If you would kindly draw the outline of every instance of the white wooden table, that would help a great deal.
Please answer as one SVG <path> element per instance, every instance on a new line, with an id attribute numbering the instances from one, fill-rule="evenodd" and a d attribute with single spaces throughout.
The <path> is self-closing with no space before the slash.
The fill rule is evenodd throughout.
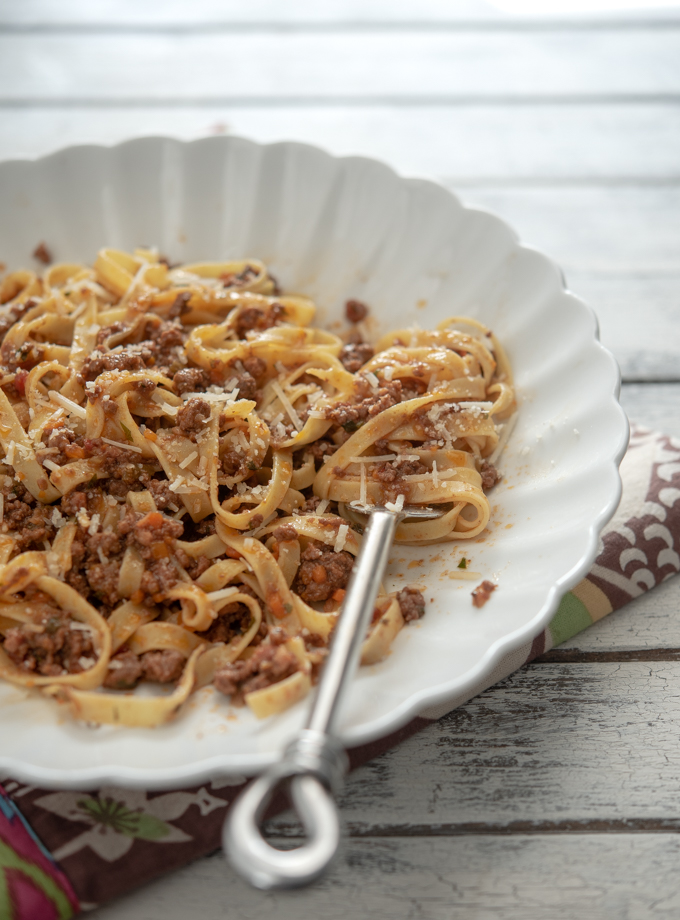
<path id="1" fill-rule="evenodd" d="M 469 202 L 492 208 L 517 228 L 523 238 L 558 259 L 571 286 L 598 310 L 604 342 L 615 352 L 624 373 L 623 403 L 632 418 L 680 436 L 680 11 L 564 21 L 510 19 L 478 0 L 249 0 L 165 0 L 19 0 L 0 0 L 0 158 L 33 156 L 76 142 L 112 143 L 144 132 L 190 137 L 229 131 L 267 140 L 297 137 L 337 151 L 382 157 L 404 173 L 434 176 Z M 342 804 L 349 833 L 340 861 L 324 881 L 300 893 L 270 895 L 248 890 L 216 854 L 94 913 L 98 920 L 160 920 L 236 918 L 502 918 L 506 920 L 677 917 L 680 910 L 680 616 L 680 580 L 674 580 L 607 619 L 351 776 Z M 281 836 L 294 834 L 283 815 L 278 824 Z"/>

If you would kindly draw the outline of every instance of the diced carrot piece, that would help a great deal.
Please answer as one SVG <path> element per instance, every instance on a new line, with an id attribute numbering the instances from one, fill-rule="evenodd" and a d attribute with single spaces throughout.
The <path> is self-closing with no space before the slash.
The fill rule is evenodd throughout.
<path id="1" fill-rule="evenodd" d="M 312 578 L 315 583 L 320 584 L 327 582 L 327 575 L 325 570 L 323 566 L 317 564 L 312 571 Z"/>

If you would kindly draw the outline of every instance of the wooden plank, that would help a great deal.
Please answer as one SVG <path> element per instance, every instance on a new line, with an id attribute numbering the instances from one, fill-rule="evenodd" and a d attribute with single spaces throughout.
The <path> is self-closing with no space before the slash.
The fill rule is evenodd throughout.
<path id="1" fill-rule="evenodd" d="M 0 106 L 0 158 L 38 156 L 63 146 L 84 142 L 110 144 L 142 134 L 161 134 L 190 139 L 212 133 L 237 133 L 264 142 L 293 138 L 325 147 L 340 155 L 359 154 L 384 159 L 405 175 L 445 176 L 454 186 L 485 183 L 562 184 L 612 182 L 624 184 L 680 181 L 680 104 L 590 105 L 442 106 L 406 107 L 309 106 L 225 107 L 218 104 L 211 107 L 94 107 L 16 108 Z"/>
<path id="2" fill-rule="evenodd" d="M 319 26 L 325 28 L 350 25 L 411 26 L 415 23 L 462 28 L 514 28 L 519 30 L 560 27 L 565 24 L 586 29 L 637 26 L 641 21 L 664 25 L 678 20 L 678 10 L 660 3 L 653 9 L 624 9 L 585 15 L 554 15 L 548 6 L 533 16 L 510 14 L 482 0 L 399 0 L 326 0 L 321 4 L 313 0 L 295 0 L 282 5 L 279 0 L 252 0 L 247 4 L 234 0 L 196 0 L 190 4 L 180 0 L 168 0 L 161 4 L 141 4 L 132 0 L 62 0 L 58 5 L 49 0 L 23 0 L 19 3 L 6 2 L 0 8 L 0 25 L 19 27 L 166 27 L 171 26 L 188 27 L 207 24 L 231 27 L 245 24 L 261 28 Z"/>
<path id="3" fill-rule="evenodd" d="M 247 4 L 234 0 L 196 0 L 190 4 L 180 0 L 168 0 L 161 4 L 141 4 L 132 0 L 62 0 L 58 5 L 49 0 L 24 0 L 20 3 L 5 2 L 0 8 L 0 24 L 16 26 L 93 26 L 101 28 L 109 26 L 192 26 L 199 22 L 232 26 L 245 23 L 267 28 L 272 23 L 297 27 L 311 24 L 332 27 L 337 24 L 371 24 L 410 25 L 415 22 L 458 27 L 535 28 L 560 26 L 564 23 L 589 28 L 635 25 L 642 21 L 662 24 L 678 20 L 678 11 L 660 3 L 653 10 L 633 9 L 585 15 L 554 16 L 547 7 L 540 16 L 513 16 L 482 0 L 400 0 L 399 4 L 390 0 L 326 0 L 321 4 L 313 0 L 295 0 L 282 5 L 279 0 L 252 0 Z"/>
<path id="4" fill-rule="evenodd" d="M 676 437 L 680 437 L 680 414 L 678 410 L 680 403 L 680 386 L 676 384 L 624 384 L 621 393 L 621 403 L 629 418 L 634 422 Z"/>
<path id="5" fill-rule="evenodd" d="M 113 101 L 183 100 L 194 104 L 206 99 L 237 102 L 273 100 L 300 101 L 392 100 L 410 102 L 546 99 L 631 100 L 677 98 L 680 93 L 680 27 L 670 25 L 664 29 L 579 31 L 559 30 L 537 33 L 428 31 L 414 29 L 407 34 L 388 32 L 342 34 L 336 33 L 243 33 L 237 37 L 214 31 L 204 34 L 91 34 L 86 39 L 68 34 L 0 34 L 0 100 L 19 102 L 72 100 Z"/>
<path id="6" fill-rule="evenodd" d="M 508 20 L 496 7 L 479 0 L 401 0 L 396 4 L 391 0 L 327 0 L 322 4 L 312 0 L 296 0 L 283 4 L 278 0 L 252 0 L 247 4 L 234 0 L 196 0 L 190 4 L 180 0 L 166 0 L 161 4 L 141 4 L 132 0 L 99 0 L 95 5 L 88 0 L 62 0 L 57 7 L 51 0 L 24 0 L 19 4 L 5 2 L 0 10 L 0 23 L 23 25 L 78 25 L 87 24 L 99 26 L 113 24 L 160 26 L 170 24 L 190 25 L 203 22 L 230 24 L 257 23 L 265 27 L 270 23 L 317 23 L 326 25 L 340 22 L 385 21 L 391 22 L 428 21 L 455 23 L 482 20 Z"/>
<path id="7" fill-rule="evenodd" d="M 680 711 L 680 697 L 677 692 L 680 662 L 648 662 L 534 663 L 353 773 L 341 799 L 342 813 L 352 833 L 360 835 L 430 833 L 454 834 L 527 832 L 624 829 L 627 821 L 633 829 L 680 830 L 680 790 L 677 783 L 678 751 L 676 726 Z M 290 816 L 283 815 L 272 823 L 279 831 L 290 827 Z"/>
<path id="8" fill-rule="evenodd" d="M 576 274 L 618 275 L 623 278 L 646 277 L 675 277 L 678 270 L 677 254 L 680 250 L 680 187 L 673 184 L 658 187 L 589 185 L 560 188 L 546 183 L 544 187 L 528 188 L 465 187 L 461 194 L 467 204 L 487 208 L 496 212 L 516 228 L 524 242 L 550 254 L 566 273 L 567 283 L 579 293 L 578 287 L 572 279 Z"/>
<path id="9" fill-rule="evenodd" d="M 205 920 L 222 920 L 226 916 L 247 920 L 318 918 L 344 920 L 350 915 L 367 920 L 543 920 L 598 920 L 616 918 L 672 920 L 678 913 L 677 865 L 680 843 L 676 834 L 642 835 L 607 835 L 485 837 L 348 841 L 335 865 L 324 879 L 301 891 L 265 893 L 248 888 L 225 864 L 220 854 L 204 859 L 126 898 L 91 913 L 92 920 L 179 920 L 190 916 Z"/>
<path id="10" fill-rule="evenodd" d="M 581 272 L 567 269 L 568 285 L 595 310 L 599 320 L 601 340 L 614 354 L 621 368 L 623 379 L 627 381 L 652 380 L 680 380 L 680 274 L 646 274 L 631 277 L 625 274 Z M 640 421 L 649 420 L 648 424 L 660 425 L 670 433 L 680 434 L 677 408 L 680 403 L 680 394 L 675 392 L 668 403 L 663 399 L 662 403 L 646 407 Z M 571 226 L 574 233 L 579 233 L 580 226 L 576 223 Z M 633 414 L 637 412 L 637 402 L 630 407 Z"/>

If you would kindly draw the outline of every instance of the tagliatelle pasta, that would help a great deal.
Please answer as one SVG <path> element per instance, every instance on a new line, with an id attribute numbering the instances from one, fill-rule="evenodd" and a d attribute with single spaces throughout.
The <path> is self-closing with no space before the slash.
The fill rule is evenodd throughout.
<path id="1" fill-rule="evenodd" d="M 195 689 L 211 684 L 262 718 L 280 712 L 307 694 L 323 661 L 360 543 L 364 520 L 357 507 L 368 504 L 441 506 L 444 512 L 437 520 L 401 522 L 396 542 L 424 545 L 477 537 L 489 523 L 490 507 L 486 492 L 498 478 L 493 464 L 507 437 L 515 407 L 511 368 L 492 332 L 473 319 L 451 318 L 433 331 L 412 328 L 388 333 L 371 346 L 362 337 L 367 308 L 356 300 L 346 302 L 349 331 L 342 337 L 313 326 L 314 304 L 303 296 L 281 294 L 263 263 L 253 260 L 171 266 L 152 249 L 126 253 L 105 248 L 91 267 L 74 264 L 51 265 L 40 278 L 28 270 L 9 273 L 0 283 L 0 449 L 0 677 L 67 703 L 75 717 L 90 722 L 152 727 L 172 718 Z M 415 586 L 381 596 L 362 650 L 362 664 L 381 661 L 404 623 L 422 616 L 426 602 Z M 154 696 L 130 692 L 141 682 L 175 684 L 173 692 Z"/>

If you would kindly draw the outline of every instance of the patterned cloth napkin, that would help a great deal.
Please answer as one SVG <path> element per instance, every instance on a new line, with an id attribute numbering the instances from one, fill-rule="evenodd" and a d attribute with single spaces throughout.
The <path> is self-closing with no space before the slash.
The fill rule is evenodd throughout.
<path id="1" fill-rule="evenodd" d="M 107 787 L 94 792 L 56 792 L 35 788 L 5 777 L 0 792 L 0 920 L 66 920 L 82 909 L 92 908 L 218 848 L 225 811 L 245 781 L 241 776 L 175 792 L 150 793 Z M 350 752 L 353 768 L 391 747 L 535 658 L 680 571 L 680 440 L 638 428 L 632 432 L 630 445 L 621 467 L 624 487 L 621 505 L 603 535 L 598 556 L 587 578 L 566 594 L 548 628 L 532 642 L 508 655 L 472 693 L 424 713 L 395 734 Z"/>

